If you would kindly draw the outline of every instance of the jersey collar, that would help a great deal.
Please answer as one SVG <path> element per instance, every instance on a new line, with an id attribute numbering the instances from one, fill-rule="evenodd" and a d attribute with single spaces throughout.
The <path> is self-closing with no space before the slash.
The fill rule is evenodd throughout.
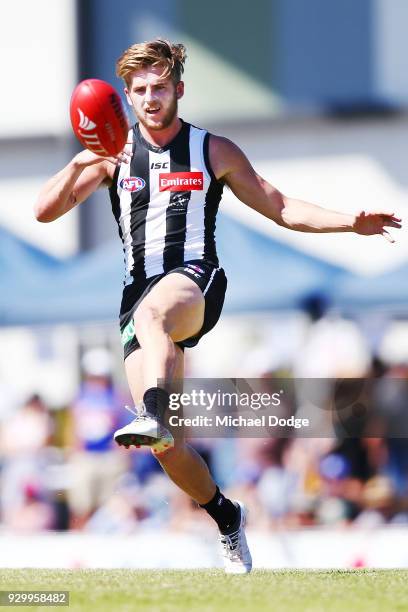
<path id="1" fill-rule="evenodd" d="M 181 128 L 174 138 L 168 143 L 164 147 L 159 147 L 152 144 L 145 139 L 140 132 L 139 123 L 135 123 L 134 129 L 135 135 L 139 142 L 146 148 L 156 153 L 161 153 L 166 151 L 177 142 L 177 141 L 186 130 L 189 130 L 189 124 L 185 122 L 180 118 L 181 124 L 182 122 Z"/>

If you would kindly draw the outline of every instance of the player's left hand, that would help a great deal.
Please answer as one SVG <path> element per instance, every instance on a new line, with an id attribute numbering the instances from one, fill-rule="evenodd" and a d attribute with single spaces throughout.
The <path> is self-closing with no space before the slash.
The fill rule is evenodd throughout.
<path id="1" fill-rule="evenodd" d="M 370 212 L 363 211 L 356 215 L 356 216 L 353 228 L 356 233 L 363 235 L 373 235 L 380 234 L 390 242 L 394 243 L 395 241 L 386 228 L 388 227 L 397 228 L 401 228 L 401 219 L 395 216 L 394 213 Z"/>

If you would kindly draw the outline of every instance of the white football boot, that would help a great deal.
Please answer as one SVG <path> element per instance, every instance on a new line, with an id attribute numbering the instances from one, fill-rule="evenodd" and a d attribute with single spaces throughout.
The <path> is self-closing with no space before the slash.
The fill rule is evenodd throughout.
<path id="1" fill-rule="evenodd" d="M 228 535 L 220 533 L 219 538 L 221 545 L 225 571 L 228 574 L 246 574 L 252 571 L 252 558 L 248 546 L 244 529 L 247 517 L 247 511 L 244 505 L 239 501 L 235 500 L 235 504 L 240 508 L 240 524 L 237 530 Z"/>
<path id="2" fill-rule="evenodd" d="M 159 421 L 155 416 L 147 412 L 143 403 L 134 410 L 127 406 L 124 407 L 137 417 L 127 425 L 115 432 L 113 437 L 117 444 L 128 448 L 133 445 L 138 448 L 143 445 L 150 446 L 154 453 L 160 453 L 174 446 L 174 439 L 172 435 Z"/>

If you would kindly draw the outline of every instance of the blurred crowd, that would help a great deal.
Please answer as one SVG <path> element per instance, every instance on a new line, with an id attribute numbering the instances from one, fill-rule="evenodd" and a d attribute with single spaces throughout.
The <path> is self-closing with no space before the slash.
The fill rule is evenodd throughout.
<path id="1" fill-rule="evenodd" d="M 112 357 L 106 349 L 100 347 L 86 351 L 82 359 L 82 383 L 72 403 L 64 408 L 48 406 L 39 395 L 33 395 L 0 420 L 0 530 L 18 532 L 82 530 L 93 533 L 132 533 L 140 529 L 161 527 L 176 530 L 197 531 L 210 524 L 206 514 L 168 480 L 157 461 L 147 448 L 124 450 L 112 442 L 112 433 L 131 418 L 123 406 L 132 404 L 128 392 L 115 387 L 112 376 Z M 216 481 L 227 495 L 244 501 L 249 506 L 251 527 L 257 529 L 298 528 L 308 526 L 371 526 L 408 523 L 408 444 L 406 438 L 394 435 L 405 418 L 406 403 L 403 396 L 387 383 L 398 378 L 404 386 L 408 384 L 408 366 L 388 364 L 373 356 L 362 374 L 371 381 L 363 404 L 371 410 L 369 422 L 378 424 L 374 434 L 358 428 L 359 404 L 352 396 L 354 392 L 343 388 L 343 401 L 357 408 L 345 419 L 357 419 L 352 434 L 318 438 L 295 437 L 275 438 L 219 438 L 190 441 L 207 462 Z M 263 373 L 264 380 L 283 375 L 282 371 L 273 370 Z M 295 365 L 292 371 L 285 370 L 284 375 L 293 376 L 296 372 Z"/>

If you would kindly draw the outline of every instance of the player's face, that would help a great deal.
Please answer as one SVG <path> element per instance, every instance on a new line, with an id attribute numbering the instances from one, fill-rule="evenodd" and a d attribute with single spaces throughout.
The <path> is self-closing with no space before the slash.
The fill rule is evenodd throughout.
<path id="1" fill-rule="evenodd" d="M 125 89 L 128 101 L 132 106 L 137 118 L 147 129 L 154 130 L 162 130 L 170 126 L 177 117 L 178 107 L 178 99 L 181 98 L 184 92 L 184 84 L 180 81 L 176 86 L 170 76 L 164 80 L 161 76 L 164 68 L 160 66 L 152 66 L 138 70 L 131 74 L 129 88 Z"/>

